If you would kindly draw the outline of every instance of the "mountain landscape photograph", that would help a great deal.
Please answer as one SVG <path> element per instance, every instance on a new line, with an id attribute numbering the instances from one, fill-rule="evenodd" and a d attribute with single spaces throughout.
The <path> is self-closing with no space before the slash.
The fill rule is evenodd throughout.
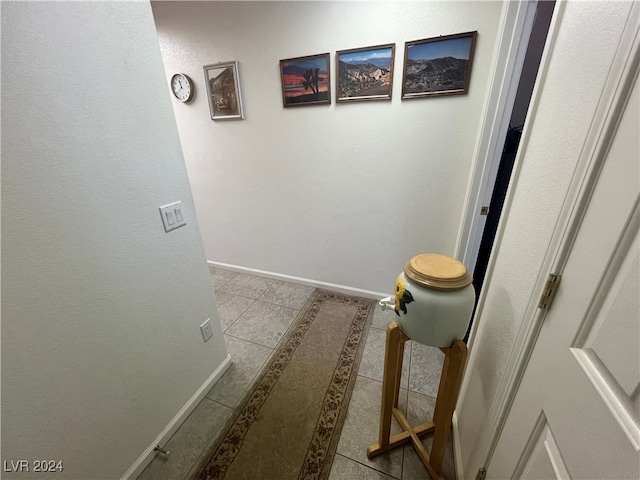
<path id="1" fill-rule="evenodd" d="M 354 100 L 391 99 L 393 71 L 393 65 L 395 44 L 383 46 L 340 51 L 336 53 L 338 66 L 337 87 L 337 102 Z"/>
<path id="2" fill-rule="evenodd" d="M 416 96 L 442 94 L 467 93 L 475 36 L 475 31 L 468 34 L 455 35 L 413 42 L 407 45 L 405 60 L 403 83 L 403 98 L 409 98 Z"/>

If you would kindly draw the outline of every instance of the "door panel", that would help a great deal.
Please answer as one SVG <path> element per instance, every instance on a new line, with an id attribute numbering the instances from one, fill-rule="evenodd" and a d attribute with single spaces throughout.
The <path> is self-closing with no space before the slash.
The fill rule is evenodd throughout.
<path id="1" fill-rule="evenodd" d="M 543 414 L 540 418 L 519 465 L 516 469 L 516 477 L 521 478 L 528 478 L 537 477 L 539 478 L 564 480 L 569 478 L 567 470 L 554 437 L 549 426 L 546 418 Z"/>
<path id="2" fill-rule="evenodd" d="M 586 340 L 577 342 L 572 352 L 597 391 L 608 406 L 620 427 L 625 433 L 636 451 L 640 450 L 640 414 L 637 404 L 638 392 L 640 386 L 640 240 L 636 224 L 635 229 L 629 227 L 627 237 L 633 236 L 632 241 L 623 241 L 615 255 L 607 276 L 613 280 L 597 312 L 591 331 L 586 334 Z"/>
<path id="3" fill-rule="evenodd" d="M 631 397 L 637 389 L 640 382 L 640 367 L 639 362 L 629 361 L 633 358 L 639 359 L 640 345 L 640 326 L 633 314 L 640 311 L 640 273 L 638 236 L 637 232 L 630 249 L 620 268 L 620 272 L 611 288 L 595 322 L 594 328 L 582 348 L 598 360 L 616 380 L 627 396 Z M 633 352 L 636 354 L 631 358 L 624 352 Z"/>

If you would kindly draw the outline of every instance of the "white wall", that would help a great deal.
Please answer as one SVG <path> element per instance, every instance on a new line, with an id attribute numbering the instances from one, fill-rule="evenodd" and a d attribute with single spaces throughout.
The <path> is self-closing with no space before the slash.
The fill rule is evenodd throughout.
<path id="1" fill-rule="evenodd" d="M 473 478 L 486 459 L 489 438 L 496 421 L 497 393 L 501 388 L 507 361 L 520 352 L 513 350 L 514 341 L 529 310 L 535 312 L 538 298 L 533 294 L 539 275 L 546 277 L 550 272 L 541 270 L 544 259 L 584 145 L 588 140 L 587 135 L 630 8 L 631 2 L 566 2 L 552 50 L 547 52 L 548 68 L 539 78 L 533 94 L 534 102 L 526 121 L 520 149 L 508 196 L 511 200 L 504 211 L 487 278 L 476 316 L 468 364 L 457 410 L 459 439 L 462 451 L 463 478 Z"/>
<path id="2" fill-rule="evenodd" d="M 46 478 L 120 478 L 226 357 L 211 284 L 167 88 L 150 6 L 147 2 L 2 2 L 2 460 L 56 459 L 64 461 L 64 470 Z M 164 232 L 157 207 L 182 199 L 188 225 L 170 233 Z M 209 317 L 213 320 L 214 338 L 204 344 L 198 325 Z"/>
<path id="3" fill-rule="evenodd" d="M 497 2 L 161 2 L 152 2 L 167 77 L 182 71 L 193 78 L 197 92 L 192 104 L 173 103 L 208 260 L 379 292 L 389 292 L 406 259 L 424 251 L 454 255 L 485 101 L 503 3 Z M 335 70 L 335 50 L 397 43 L 392 102 L 368 102 L 283 109 L 282 104 L 279 59 L 331 52 L 331 69 Z M 405 41 L 474 30 L 479 32 L 468 95 L 401 101 L 401 85 Z M 246 120 L 214 123 L 210 118 L 202 65 L 231 60 L 238 60 Z"/>

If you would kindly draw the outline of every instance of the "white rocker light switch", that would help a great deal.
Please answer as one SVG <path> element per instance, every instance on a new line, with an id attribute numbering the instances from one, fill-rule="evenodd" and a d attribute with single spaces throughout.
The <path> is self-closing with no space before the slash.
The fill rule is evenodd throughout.
<path id="1" fill-rule="evenodd" d="M 181 200 L 161 207 L 159 208 L 166 233 L 181 226 L 186 225 L 186 221 L 184 218 L 182 211 Z"/>

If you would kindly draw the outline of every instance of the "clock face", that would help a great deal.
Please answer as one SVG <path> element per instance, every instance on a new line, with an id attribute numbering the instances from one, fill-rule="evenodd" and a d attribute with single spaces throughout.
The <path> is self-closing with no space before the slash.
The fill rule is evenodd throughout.
<path id="1" fill-rule="evenodd" d="M 191 80 L 188 76 L 184 74 L 179 73 L 174 75 L 171 80 L 171 88 L 173 93 L 177 99 L 183 102 L 187 102 L 192 99 L 193 93 L 193 88 Z"/>

